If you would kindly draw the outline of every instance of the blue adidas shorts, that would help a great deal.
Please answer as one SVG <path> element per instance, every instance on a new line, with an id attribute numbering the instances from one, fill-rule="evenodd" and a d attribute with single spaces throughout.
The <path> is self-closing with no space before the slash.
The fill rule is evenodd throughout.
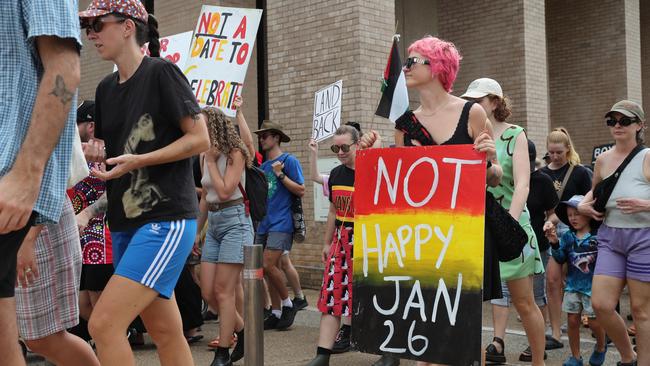
<path id="1" fill-rule="evenodd" d="M 165 222 L 152 222 L 131 231 L 117 232 L 111 231 L 113 250 L 113 258 L 115 269 L 115 274 L 133 280 L 157 291 L 163 298 L 170 299 L 178 279 L 193 246 L 197 224 L 195 219 L 189 220 L 185 219 Z"/>

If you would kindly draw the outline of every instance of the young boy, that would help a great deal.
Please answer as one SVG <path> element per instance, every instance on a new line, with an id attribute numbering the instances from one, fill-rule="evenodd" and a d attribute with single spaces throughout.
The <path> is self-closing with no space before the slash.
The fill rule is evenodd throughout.
<path id="1" fill-rule="evenodd" d="M 556 209 L 556 213 L 559 219 L 571 228 L 559 240 L 555 232 L 550 232 L 546 235 L 553 249 L 552 254 L 554 259 L 561 264 L 569 262 L 562 308 L 568 316 L 568 334 L 570 347 L 572 354 L 563 364 L 563 366 L 583 366 L 583 361 L 580 351 L 580 336 L 581 314 L 585 313 L 589 319 L 589 327 L 596 336 L 596 345 L 589 359 L 589 365 L 598 366 L 604 363 L 607 347 L 605 339 L 605 331 L 596 320 L 591 303 L 591 289 L 594 270 L 596 262 L 598 241 L 595 234 L 596 222 L 585 216 L 578 213 L 577 206 L 584 197 L 580 195 L 575 195 L 570 200 L 561 202 Z"/>

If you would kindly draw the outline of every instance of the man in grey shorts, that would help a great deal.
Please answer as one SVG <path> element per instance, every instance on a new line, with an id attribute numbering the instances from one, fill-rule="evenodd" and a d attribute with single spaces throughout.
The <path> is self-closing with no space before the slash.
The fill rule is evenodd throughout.
<path id="1" fill-rule="evenodd" d="M 302 169 L 298 160 L 295 156 L 283 152 L 280 145 L 291 140 L 283 131 L 280 124 L 265 119 L 260 130 L 254 132 L 258 135 L 259 143 L 265 155 L 266 161 L 260 166 L 267 178 L 269 186 L 267 204 L 267 216 L 260 222 L 255 238 L 255 243 L 264 245 L 264 270 L 271 295 L 272 303 L 272 314 L 265 322 L 265 329 L 278 329 L 283 330 L 289 328 L 293 323 L 297 310 L 290 299 L 282 271 L 279 267 L 280 259 L 284 251 L 290 251 L 292 246 L 294 228 L 292 210 L 292 203 L 295 196 L 302 197 L 305 191 L 304 180 Z"/>

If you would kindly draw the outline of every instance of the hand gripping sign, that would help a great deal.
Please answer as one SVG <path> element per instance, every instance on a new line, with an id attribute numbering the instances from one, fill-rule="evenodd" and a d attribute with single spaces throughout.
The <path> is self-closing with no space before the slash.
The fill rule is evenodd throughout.
<path id="1" fill-rule="evenodd" d="M 463 366 L 481 364 L 481 333 L 486 162 L 484 155 L 475 151 L 471 145 L 370 149 L 357 152 L 355 175 L 355 190 L 355 211 L 353 275 L 352 342 L 360 351 L 370 353 L 392 353 L 401 358 Z"/>
<path id="2" fill-rule="evenodd" d="M 262 13 L 261 9 L 241 8 L 232 8 L 204 5 L 201 11 L 193 37 L 187 62 L 186 75 L 197 100 L 202 107 L 213 106 L 222 110 L 227 116 L 234 117 L 236 112 L 232 105 L 235 98 L 241 94 L 248 66 L 253 50 L 254 44 Z"/>

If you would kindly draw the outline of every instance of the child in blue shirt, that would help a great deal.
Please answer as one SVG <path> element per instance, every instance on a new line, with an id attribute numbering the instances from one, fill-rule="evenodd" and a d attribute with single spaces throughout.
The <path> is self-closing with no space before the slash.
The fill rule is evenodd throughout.
<path id="1" fill-rule="evenodd" d="M 597 342 L 588 364 L 595 366 L 603 365 L 607 348 L 604 330 L 597 321 L 591 305 L 591 287 L 597 255 L 598 242 L 595 233 L 596 223 L 588 217 L 578 213 L 577 207 L 584 196 L 576 195 L 569 200 L 561 202 L 556 209 L 556 213 L 559 219 L 572 228 L 559 239 L 554 231 L 546 234 L 553 249 L 552 253 L 553 257 L 559 264 L 568 263 L 568 269 L 562 308 L 567 313 L 569 342 L 572 354 L 563 364 L 563 366 L 583 366 L 583 361 L 580 351 L 580 334 L 581 316 L 583 312 L 589 319 L 589 327 L 596 337 Z"/>

